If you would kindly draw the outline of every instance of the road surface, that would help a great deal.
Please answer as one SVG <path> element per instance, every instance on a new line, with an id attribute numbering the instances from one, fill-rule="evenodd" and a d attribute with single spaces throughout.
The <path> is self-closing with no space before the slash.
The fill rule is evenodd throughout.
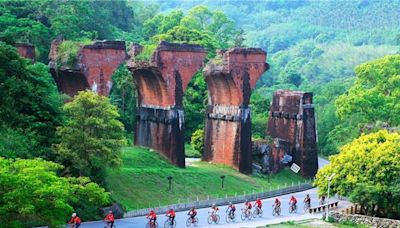
<path id="1" fill-rule="evenodd" d="M 199 222 L 198 227 L 253 227 L 282 222 L 282 221 L 295 220 L 300 220 L 310 218 L 321 218 L 322 214 L 308 214 L 303 211 L 303 205 L 302 201 L 308 193 L 312 200 L 311 204 L 314 206 L 318 205 L 318 201 L 316 189 L 315 188 L 310 190 L 282 196 L 279 197 L 282 203 L 281 207 L 282 211 L 280 217 L 274 217 L 272 214 L 272 206 L 275 198 L 263 199 L 263 210 L 264 212 L 262 218 L 258 218 L 249 220 L 242 221 L 240 217 L 241 208 L 243 208 L 243 204 L 236 204 L 236 222 L 227 224 L 225 220 L 225 212 L 228 206 L 220 206 L 220 221 L 218 225 L 213 224 L 209 225 L 207 222 L 208 212 L 209 208 L 197 209 Z M 129 218 L 116 220 L 116 224 L 117 228 L 128 228 L 145 227 L 147 220 L 144 216 L 142 217 Z M 187 211 L 177 212 L 176 215 L 177 228 L 186 227 Z M 298 209 L 296 214 L 291 214 L 287 211 L 289 207 L 288 202 L 292 194 L 298 199 Z M 96 228 L 105 226 L 103 222 L 89 222 L 82 224 L 81 228 Z M 157 219 L 160 228 L 168 218 L 164 215 L 158 215 Z"/>
<path id="2" fill-rule="evenodd" d="M 280 217 L 274 217 L 272 214 L 272 206 L 275 198 L 263 199 L 263 217 L 242 221 L 240 217 L 241 209 L 243 208 L 243 204 L 236 204 L 236 221 L 233 223 L 227 223 L 225 219 L 225 212 L 228 206 L 220 206 L 220 221 L 218 225 L 214 224 L 211 225 L 207 223 L 207 220 L 209 208 L 197 209 L 199 222 L 198 227 L 219 227 L 223 228 L 238 227 L 252 227 L 263 226 L 267 224 L 273 224 L 285 221 L 294 220 L 301 220 L 311 218 L 321 218 L 322 214 L 311 214 L 303 212 L 303 205 L 302 201 L 308 193 L 311 198 L 311 206 L 316 206 L 318 203 L 317 189 L 315 188 L 309 190 L 292 194 L 284 195 L 279 197 L 282 203 L 281 209 L 282 211 Z M 129 218 L 116 220 L 115 224 L 117 228 L 138 228 L 145 227 L 148 221 L 145 216 L 139 217 Z M 176 215 L 177 228 L 186 227 L 187 211 L 177 212 Z M 291 215 L 288 211 L 289 207 L 288 203 L 290 198 L 293 194 L 298 200 L 298 208 L 297 213 Z M 97 221 L 93 222 L 86 222 L 81 225 L 82 228 L 98 228 L 104 227 L 105 223 L 101 221 Z M 167 217 L 163 214 L 157 216 L 158 227 L 163 227 Z M 322 167 L 329 163 L 326 159 L 319 158 L 319 167 Z M 339 205 L 348 204 L 344 201 L 341 201 Z M 334 198 L 330 199 L 334 201 Z"/>

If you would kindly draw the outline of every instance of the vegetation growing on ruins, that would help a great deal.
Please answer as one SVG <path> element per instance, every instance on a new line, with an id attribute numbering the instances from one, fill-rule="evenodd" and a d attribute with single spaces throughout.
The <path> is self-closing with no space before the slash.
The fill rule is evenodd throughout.
<path id="1" fill-rule="evenodd" d="M 142 46 L 143 48 L 141 52 L 134 58 L 137 61 L 146 61 L 146 62 L 150 60 L 157 46 L 158 45 L 152 44 L 148 45 L 144 45 Z"/>
<path id="2" fill-rule="evenodd" d="M 78 52 L 81 46 L 89 44 L 93 43 L 92 42 L 92 41 L 88 39 L 84 39 L 86 40 L 78 41 L 74 41 L 68 40 L 62 41 L 57 50 L 57 56 L 56 63 L 59 69 L 62 66 L 72 68 L 76 62 L 78 56 Z"/>

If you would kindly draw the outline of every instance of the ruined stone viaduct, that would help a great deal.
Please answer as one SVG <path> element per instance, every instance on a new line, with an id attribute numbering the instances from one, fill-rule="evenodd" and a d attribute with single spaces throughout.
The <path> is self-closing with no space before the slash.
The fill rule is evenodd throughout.
<path id="1" fill-rule="evenodd" d="M 137 112 L 135 138 L 135 144 L 155 149 L 179 167 L 185 167 L 184 142 L 184 124 L 183 95 L 192 77 L 202 68 L 209 92 L 208 105 L 205 120 L 205 146 L 202 160 L 229 165 L 244 173 L 252 172 L 251 111 L 249 105 L 251 92 L 260 76 L 269 68 L 266 62 L 266 52 L 258 48 L 233 48 L 217 52 L 217 57 L 204 67 L 204 61 L 207 54 L 205 49 L 197 45 L 161 42 L 148 62 L 136 61 L 135 57 L 141 50 L 141 46 L 135 45 L 127 54 L 124 41 L 99 41 L 89 45 L 80 46 L 75 64 L 71 66 L 60 66 L 57 62 L 57 52 L 61 41 L 55 40 L 52 45 L 49 57 L 49 65 L 60 92 L 73 96 L 79 91 L 89 89 L 105 96 L 109 95 L 112 85 L 111 77 L 120 64 L 126 63 L 134 78 L 137 89 Z"/>

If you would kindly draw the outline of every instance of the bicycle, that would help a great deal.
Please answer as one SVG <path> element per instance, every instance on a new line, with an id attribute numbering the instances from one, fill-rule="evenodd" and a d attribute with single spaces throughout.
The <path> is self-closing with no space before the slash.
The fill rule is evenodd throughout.
<path id="1" fill-rule="evenodd" d="M 275 216 L 280 216 L 281 212 L 281 210 L 280 206 L 274 206 L 273 204 L 274 210 L 273 208 L 272 215 Z"/>
<path id="2" fill-rule="evenodd" d="M 208 222 L 208 224 L 210 224 L 214 222 L 216 224 L 218 224 L 220 220 L 220 219 L 219 215 L 212 213 L 210 214 L 210 211 L 209 213 L 210 215 L 209 215 L 207 220 Z"/>
<path id="3" fill-rule="evenodd" d="M 146 224 L 146 228 L 158 228 L 158 224 L 157 221 L 153 222 L 150 222 L 150 221 Z"/>
<path id="4" fill-rule="evenodd" d="M 253 218 L 256 218 L 258 215 L 261 219 L 263 213 L 262 209 L 258 207 L 256 207 L 256 208 L 253 212 Z"/>
<path id="5" fill-rule="evenodd" d="M 172 220 L 172 218 L 168 216 L 168 218 L 165 222 L 164 224 L 164 228 L 175 228 L 176 226 L 176 222 L 177 224 L 176 219 L 173 223 Z"/>
<path id="6" fill-rule="evenodd" d="M 252 214 L 251 209 L 247 209 L 247 210 L 242 208 L 241 218 L 243 222 L 247 217 L 248 220 L 252 220 L 251 219 Z"/>
<path id="7" fill-rule="evenodd" d="M 304 211 L 307 212 L 308 212 L 311 206 L 311 203 L 309 202 L 304 202 L 304 206 L 302 207 L 304 207 Z"/>
<path id="8" fill-rule="evenodd" d="M 197 226 L 198 224 L 198 218 L 194 217 L 193 219 L 189 216 L 186 222 L 186 226 L 189 227 L 193 224 L 193 226 Z"/>
<path id="9" fill-rule="evenodd" d="M 233 212 L 229 212 L 227 213 L 226 214 L 226 221 L 227 223 L 234 222 L 235 222 L 235 217 L 236 217 L 234 212 L 232 213 Z"/>
<path id="10" fill-rule="evenodd" d="M 293 214 L 291 213 L 297 213 L 297 205 L 295 204 L 291 204 L 289 208 L 289 213 Z"/>

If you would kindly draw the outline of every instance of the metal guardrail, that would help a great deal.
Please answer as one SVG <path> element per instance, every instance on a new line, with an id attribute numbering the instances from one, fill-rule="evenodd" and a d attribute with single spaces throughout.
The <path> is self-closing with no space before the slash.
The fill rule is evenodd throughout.
<path id="1" fill-rule="evenodd" d="M 313 207 L 309 208 L 309 213 L 316 213 L 324 211 L 328 208 L 330 208 L 337 207 L 339 202 L 340 201 L 334 201 L 334 202 L 326 204 L 320 205 L 316 207 Z"/>
<path id="2" fill-rule="evenodd" d="M 174 204 L 165 206 L 135 210 L 127 212 L 123 216 L 124 218 L 133 217 L 143 216 L 148 214 L 150 210 L 154 210 L 158 214 L 166 213 L 171 207 L 176 211 L 183 211 L 188 210 L 193 207 L 197 208 L 203 208 L 210 207 L 214 203 L 217 205 L 225 205 L 230 202 L 235 203 L 242 203 L 246 201 L 246 200 L 253 201 L 259 198 L 264 199 L 292 193 L 304 191 L 313 188 L 312 183 L 305 183 L 301 184 L 279 189 L 265 192 L 251 194 L 238 196 L 229 197 L 212 199 L 204 200 L 198 200 L 193 202 L 183 203 Z"/>

